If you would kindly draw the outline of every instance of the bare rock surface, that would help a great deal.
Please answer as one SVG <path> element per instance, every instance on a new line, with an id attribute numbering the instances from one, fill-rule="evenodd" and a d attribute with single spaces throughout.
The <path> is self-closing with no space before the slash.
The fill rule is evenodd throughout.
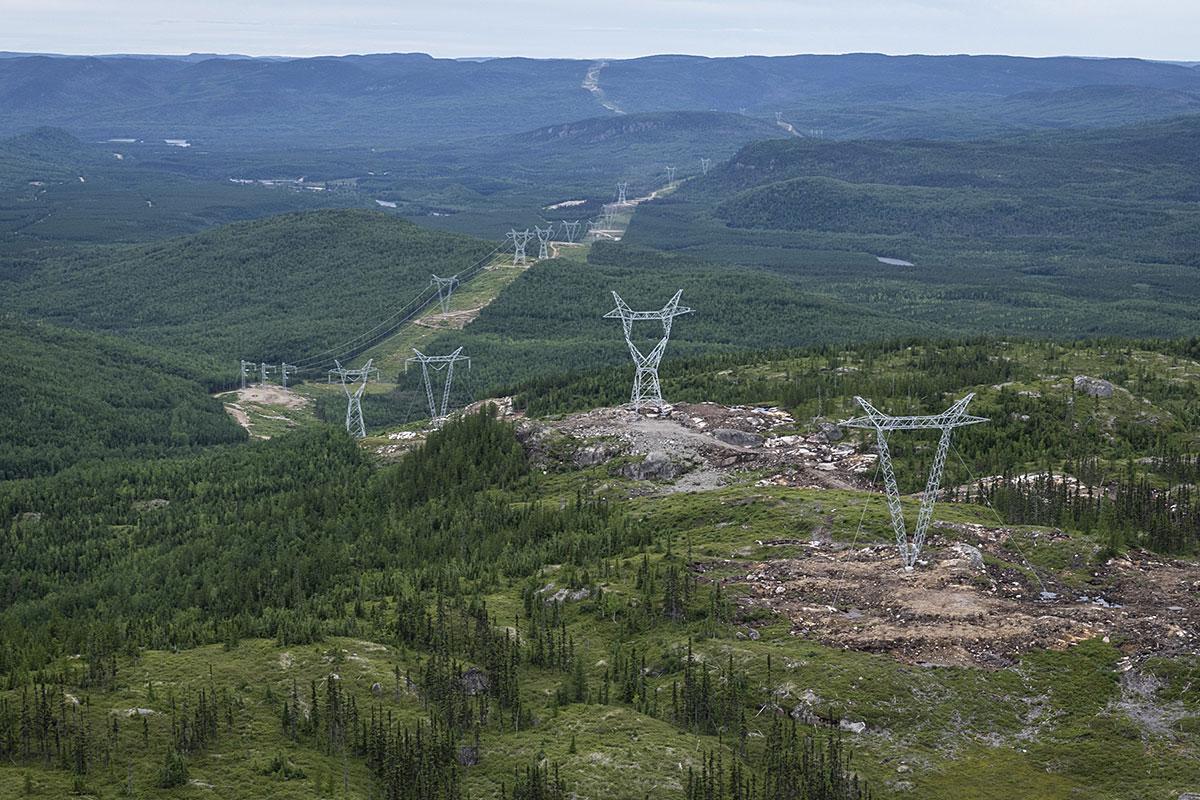
<path id="1" fill-rule="evenodd" d="M 1083 375 L 1079 375 L 1074 377 L 1073 385 L 1076 392 L 1082 393 L 1092 397 L 1101 398 L 1108 398 L 1112 396 L 1114 392 L 1114 387 L 1112 383 L 1103 379 Z"/>
<path id="2" fill-rule="evenodd" d="M 819 488 L 865 488 L 878 457 L 871 453 L 857 453 L 851 445 L 830 443 L 840 437 L 840 429 L 830 423 L 804 434 L 789 413 L 776 408 L 687 403 L 639 413 L 626 408 L 600 408 L 554 420 L 520 420 L 517 434 L 533 456 L 545 462 L 552 460 L 564 437 L 574 442 L 566 459 L 573 468 L 599 467 L 620 456 L 638 457 L 611 472 L 651 484 L 637 491 L 664 493 L 714 490 L 749 470 L 765 470 L 768 474 L 759 484 Z"/>

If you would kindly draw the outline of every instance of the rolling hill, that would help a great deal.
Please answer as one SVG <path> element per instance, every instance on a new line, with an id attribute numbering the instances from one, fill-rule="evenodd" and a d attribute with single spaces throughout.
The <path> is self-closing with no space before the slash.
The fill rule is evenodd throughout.
<path id="1" fill-rule="evenodd" d="M 190 366 L 186 359 L 116 338 L 0 317 L 0 334 L 5 344 L 0 350 L 0 366 L 8 377 L 0 401 L 0 482 L 54 473 L 82 461 L 110 461 L 190 455 L 212 445 L 245 441 L 245 433 L 228 418 L 220 403 L 209 397 L 203 384 L 203 371 Z"/>
<path id="2" fill-rule="evenodd" d="M 286 215 L 225 226 L 204 233 L 143 245 L 95 248 L 39 260 L 5 288 L 4 308 L 58 323 L 128 336 L 138 341 L 189 352 L 206 363 L 235 364 L 238 358 L 276 362 L 285 358 L 293 361 L 349 338 L 387 318 L 427 286 L 431 272 L 457 273 L 493 250 L 496 245 L 471 238 L 430 231 L 378 211 L 321 211 Z"/>
<path id="3" fill-rule="evenodd" d="M 0 135 L 52 124 L 88 138 L 133 137 L 146 140 L 186 138 L 202 146 L 268 151 L 278 147 L 363 145 L 384 147 L 519 131 L 601 113 L 694 110 L 744 111 L 770 120 L 778 110 L 800 130 L 817 127 L 836 138 L 888 134 L 877 118 L 896 113 L 910 134 L 916 124 L 939 135 L 960 136 L 986 130 L 1111 124 L 1168 116 L 1193 103 L 1200 86 L 1200 73 L 1182 65 L 1125 59 L 851 55 L 724 58 L 664 56 L 602 62 L 508 58 L 471 61 L 437 59 L 421 54 L 383 54 L 337 58 L 273 59 L 24 56 L 0 59 L 0 104 L 9 111 L 0 122 Z M 1124 92 L 1127 99 L 1100 107 L 1046 102 L 1041 96 L 1021 100 L 1024 93 L 1080 90 L 1089 86 Z"/>
<path id="4" fill-rule="evenodd" d="M 1200 260 L 1200 172 L 1189 154 L 1200 142 L 1200 117 L 1189 118 L 1099 131 L 1047 133 L 972 142 L 780 141 L 751 144 L 717 170 L 638 210 L 626 238 L 628 243 L 690 253 L 717 261 L 760 265 L 820 286 L 822 292 L 911 319 L 920 318 L 966 331 L 1059 335 L 1181 335 L 1193 329 L 1195 321 L 1191 275 Z M 808 254 L 833 251 L 885 257 L 901 262 L 852 268 L 845 262 L 829 266 Z"/>

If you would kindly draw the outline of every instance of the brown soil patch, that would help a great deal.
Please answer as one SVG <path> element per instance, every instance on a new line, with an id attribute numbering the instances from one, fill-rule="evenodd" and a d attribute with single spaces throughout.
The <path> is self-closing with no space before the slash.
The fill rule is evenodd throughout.
<path id="1" fill-rule="evenodd" d="M 1094 569 L 1087 589 L 1071 589 L 1040 569 L 1041 584 L 1021 571 L 989 564 L 977 571 L 940 535 L 930 536 L 928 563 L 906 573 L 892 546 L 878 545 L 852 549 L 841 543 L 806 544 L 803 556 L 745 564 L 745 573 L 722 582 L 746 586 L 748 592 L 739 602 L 746 609 L 765 607 L 790 619 L 793 633 L 830 645 L 870 652 L 887 653 L 904 662 L 933 665 L 969 665 L 997 668 L 1013 664 L 1020 653 L 1033 648 L 1063 649 L 1082 639 L 1118 636 L 1127 655 L 1195 651 L 1199 643 L 1196 624 L 1200 619 L 1200 565 L 1135 552 Z M 970 544 L 1012 561 L 1012 553 L 1001 553 L 999 546 L 1007 537 L 1007 530 L 966 527 L 980 535 Z"/>
<path id="2" fill-rule="evenodd" d="M 449 312 L 444 314 L 436 313 L 416 320 L 414 324 L 424 327 L 438 329 L 450 329 L 461 330 L 477 318 L 482 310 L 482 306 L 475 308 Z"/>
<path id="3" fill-rule="evenodd" d="M 302 408 L 308 404 L 309 400 L 303 396 L 281 386 L 266 384 L 268 385 L 257 385 L 237 390 L 236 395 L 239 403 L 250 403 L 260 405 L 270 405 L 281 406 L 292 409 Z"/>

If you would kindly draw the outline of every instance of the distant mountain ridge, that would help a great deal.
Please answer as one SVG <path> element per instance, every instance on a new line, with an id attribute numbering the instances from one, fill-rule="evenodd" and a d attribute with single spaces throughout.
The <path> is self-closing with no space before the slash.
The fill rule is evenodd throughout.
<path id="1" fill-rule="evenodd" d="M 1026 58 L 1003 56 L 889 56 L 870 54 L 721 58 L 662 56 L 600 62 L 565 59 L 500 58 L 479 60 L 440 59 L 417 53 L 307 58 L 243 58 L 235 56 L 86 56 L 8 55 L 0 60 L 0 136 L 44 125 L 58 125 L 81 137 L 189 138 L 204 146 L 264 149 L 279 146 L 393 146 L 515 132 L 611 112 L 708 111 L 740 112 L 773 122 L 776 112 L 799 128 L 819 127 L 823 135 L 842 139 L 876 135 L 879 119 L 865 121 L 856 114 L 890 117 L 918 113 L 935 136 L 943 126 L 953 135 L 971 135 L 978 115 L 999 126 L 989 106 L 1025 93 L 1077 90 L 1083 87 L 1121 87 L 1141 100 L 1106 112 L 1099 122 L 1086 113 L 1053 116 L 1035 106 L 1021 126 L 1034 128 L 1110 124 L 1169 116 L 1200 94 L 1200 72 L 1193 67 L 1134 59 Z"/>

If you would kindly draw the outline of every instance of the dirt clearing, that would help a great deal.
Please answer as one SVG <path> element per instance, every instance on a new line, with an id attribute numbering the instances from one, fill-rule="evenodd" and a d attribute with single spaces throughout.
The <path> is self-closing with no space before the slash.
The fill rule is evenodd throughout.
<path id="1" fill-rule="evenodd" d="M 1033 578 L 1029 569 L 1009 566 L 1021 560 L 1002 547 L 1011 532 L 979 526 L 953 526 L 956 542 L 934 531 L 929 538 L 926 563 L 907 573 L 891 544 L 850 548 L 846 543 L 804 543 L 804 555 L 743 564 L 743 574 L 721 582 L 746 587 L 740 603 L 744 609 L 767 608 L 789 619 L 792 632 L 832 646 L 889 654 L 909 664 L 1002 667 L 1013 665 L 1020 653 L 1034 648 L 1063 649 L 1084 638 L 1111 637 L 1127 655 L 1136 657 L 1156 653 L 1194 652 L 1199 644 L 1196 621 L 1200 620 L 1200 566 L 1137 551 L 1092 568 L 1083 584 L 1064 585 L 1045 569 Z M 696 564 L 699 571 L 728 570 L 739 562 Z"/>

